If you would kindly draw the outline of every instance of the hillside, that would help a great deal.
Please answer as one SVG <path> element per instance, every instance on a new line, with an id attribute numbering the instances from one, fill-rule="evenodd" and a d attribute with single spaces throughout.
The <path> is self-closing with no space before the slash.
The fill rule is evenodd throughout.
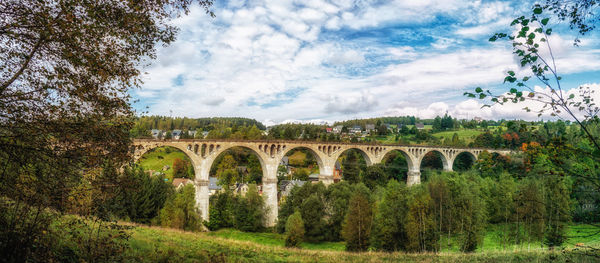
<path id="1" fill-rule="evenodd" d="M 140 262 L 317 262 L 386 262 L 390 261 L 399 262 L 464 262 L 466 254 L 457 252 L 427 253 L 387 253 L 377 252 L 355 253 L 340 251 L 324 250 L 320 248 L 295 249 L 285 248 L 271 242 L 261 241 L 254 239 L 237 240 L 233 238 L 225 238 L 221 233 L 194 233 L 162 228 L 142 226 L 138 226 L 133 229 L 129 243 L 132 248 L 129 256 Z M 555 262 L 594 262 L 595 258 L 586 258 L 572 249 L 551 251 L 547 250 L 532 249 L 528 252 L 525 248 L 520 250 L 494 251 L 469 254 L 469 262 L 544 262 L 550 261 Z M 249 235 L 263 236 L 271 234 L 250 234 Z M 232 236 L 227 231 L 224 235 Z"/>

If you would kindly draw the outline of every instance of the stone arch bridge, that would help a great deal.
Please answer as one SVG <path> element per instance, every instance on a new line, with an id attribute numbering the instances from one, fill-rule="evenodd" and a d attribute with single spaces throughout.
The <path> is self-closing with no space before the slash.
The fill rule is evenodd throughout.
<path id="1" fill-rule="evenodd" d="M 278 211 L 277 200 L 277 169 L 283 157 L 291 150 L 301 148 L 308 149 L 313 155 L 317 161 L 320 173 L 319 180 L 327 185 L 333 183 L 333 174 L 335 163 L 340 155 L 347 150 L 354 149 L 359 151 L 368 165 L 380 163 L 385 155 L 393 151 L 397 151 L 404 155 L 408 164 L 407 185 L 420 184 L 420 168 L 423 157 L 428 153 L 434 151 L 440 153 L 445 171 L 451 171 L 455 158 L 462 153 L 469 153 L 475 161 L 481 152 L 486 151 L 503 155 L 510 153 L 508 150 L 430 146 L 365 144 L 332 142 L 302 141 L 259 141 L 237 140 L 166 140 L 136 139 L 133 143 L 133 153 L 135 162 L 147 151 L 154 148 L 166 146 L 174 147 L 182 151 L 189 156 L 195 171 L 196 204 L 204 220 L 208 220 L 209 202 L 209 172 L 214 161 L 219 155 L 228 149 L 235 147 L 242 147 L 250 150 L 259 158 L 263 173 L 262 186 L 265 203 L 268 208 L 265 225 L 272 226 L 276 223 Z"/>

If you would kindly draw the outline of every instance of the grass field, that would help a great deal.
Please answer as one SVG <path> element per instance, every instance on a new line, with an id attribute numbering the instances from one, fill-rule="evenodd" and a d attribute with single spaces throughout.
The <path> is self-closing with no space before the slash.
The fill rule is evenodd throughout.
<path id="1" fill-rule="evenodd" d="M 154 151 L 147 152 L 142 156 L 138 162 L 138 164 L 146 170 L 161 171 L 165 165 L 169 165 L 170 169 L 164 172 L 166 176 L 171 181 L 173 177 L 173 161 L 178 158 L 184 160 L 190 161 L 188 156 L 184 153 L 176 148 L 170 147 L 160 147 L 154 149 Z"/>
<path id="2" fill-rule="evenodd" d="M 303 249 L 293 249 L 282 247 L 280 237 L 275 234 L 251 234 L 230 230 L 224 230 L 208 233 L 193 233 L 176 230 L 142 226 L 137 226 L 132 231 L 132 235 L 129 240 L 132 250 L 128 251 L 128 257 L 139 262 L 392 262 L 525 262 L 529 263 L 540 262 L 596 262 L 595 258 L 586 257 L 571 249 L 550 251 L 545 249 L 538 249 L 529 251 L 521 249 L 502 251 L 490 251 L 467 254 L 457 252 L 425 253 L 388 253 L 376 252 L 354 253 L 339 251 L 331 251 L 339 249 L 339 245 L 333 243 L 333 250 L 326 246 L 322 247 L 310 247 L 303 243 Z"/>
<path id="3" fill-rule="evenodd" d="M 284 247 L 284 235 L 275 233 L 250 233 L 232 229 L 222 229 L 217 231 L 207 233 L 207 235 L 212 236 L 241 241 L 248 241 L 258 244 L 281 247 Z M 503 246 L 501 236 L 501 232 L 503 225 L 488 225 L 488 231 L 483 239 L 483 244 L 477 252 L 524 250 L 535 250 L 540 248 L 541 244 L 537 242 L 528 243 L 526 242 L 516 245 Z M 566 235 L 570 237 L 566 242 L 566 247 L 570 248 L 574 248 L 576 243 L 582 243 L 587 246 L 600 247 L 600 239 L 599 228 L 594 226 L 583 224 L 574 224 L 569 226 Z M 301 247 L 304 249 L 313 250 L 345 251 L 345 246 L 344 242 L 332 242 L 310 243 L 304 242 Z M 443 235 L 441 244 L 445 245 L 441 249 L 446 252 L 458 252 L 459 248 L 457 238 L 451 238 L 449 243 L 447 238 Z M 449 248 L 446 244 L 450 244 Z"/>
<path id="4" fill-rule="evenodd" d="M 446 131 L 434 133 L 432 135 L 442 140 L 443 141 L 446 139 L 451 140 L 455 133 L 459 136 L 459 139 L 464 141 L 467 144 L 474 141 L 475 138 L 480 134 L 484 133 L 484 132 L 480 130 L 470 129 L 458 129 L 460 130 Z"/>

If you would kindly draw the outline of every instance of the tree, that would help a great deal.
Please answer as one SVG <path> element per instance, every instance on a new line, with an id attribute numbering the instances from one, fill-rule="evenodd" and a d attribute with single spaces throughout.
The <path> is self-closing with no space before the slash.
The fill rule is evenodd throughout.
<path id="1" fill-rule="evenodd" d="M 391 251 L 405 250 L 408 240 L 404 223 L 404 218 L 406 218 L 408 205 L 407 202 L 408 191 L 404 184 L 401 184 L 394 180 L 390 180 L 387 184 L 383 198 L 377 206 L 376 214 L 374 218 L 373 229 L 371 235 L 371 244 L 375 250 Z"/>
<path id="2" fill-rule="evenodd" d="M 160 211 L 159 217 L 160 223 L 163 227 L 177 228 L 189 231 L 195 231 L 200 230 L 201 225 L 201 221 L 198 214 L 199 214 L 195 207 L 195 189 L 193 185 L 189 184 L 181 188 L 177 193 L 173 195 L 166 201 L 164 206 Z"/>
<path id="3" fill-rule="evenodd" d="M 406 227 L 408 242 L 406 246 L 408 251 L 416 251 L 421 252 L 428 251 L 432 251 L 436 248 L 436 244 L 438 240 L 435 234 L 435 225 L 432 210 L 432 203 L 427 189 L 422 186 L 415 186 L 410 189 L 412 193 L 408 203 L 408 213 L 406 219 Z"/>
<path id="4" fill-rule="evenodd" d="M 302 204 L 300 210 L 305 227 L 306 230 L 305 235 L 306 240 L 312 242 L 318 242 L 324 240 L 324 232 L 325 220 L 324 222 L 325 209 L 324 205 L 320 197 L 317 193 L 313 193 Z"/>
<path id="5" fill-rule="evenodd" d="M 285 247 L 299 247 L 303 240 L 305 231 L 304 226 L 300 212 L 298 211 L 289 216 L 286 223 L 285 242 Z"/>
<path id="6" fill-rule="evenodd" d="M 230 191 L 224 191 L 210 196 L 210 204 L 209 209 L 210 213 L 210 219 L 208 222 L 204 222 L 204 224 L 208 229 L 212 231 L 233 226 L 233 220 L 235 212 L 234 210 L 235 206 L 238 201 L 238 198 L 234 196 Z"/>
<path id="7" fill-rule="evenodd" d="M 178 178 L 186 177 L 187 173 L 187 166 L 185 161 L 179 158 L 175 158 L 173 162 L 173 177 Z"/>
<path id="8" fill-rule="evenodd" d="M 365 193 L 365 191 L 356 191 L 349 201 L 349 209 L 346 215 L 342 230 L 342 234 L 346 243 L 346 250 L 351 251 L 366 251 L 369 246 L 372 222 L 372 207 L 368 197 Z"/>
<path id="9" fill-rule="evenodd" d="M 344 180 L 353 183 L 359 182 L 360 178 L 359 177 L 360 171 L 359 164 L 359 160 L 358 153 L 352 150 L 351 150 L 347 152 L 346 157 L 342 162 L 342 168 L 343 166 L 342 175 Z"/>
<path id="10" fill-rule="evenodd" d="M 235 207 L 234 220 L 234 224 L 235 228 L 243 231 L 252 232 L 256 232 L 260 231 L 263 227 L 264 218 L 265 210 L 264 202 L 263 198 L 259 195 L 258 190 L 256 185 L 250 183 L 248 191 L 244 197 L 240 197 Z"/>
<path id="11" fill-rule="evenodd" d="M 596 11 L 600 4 L 600 2 L 592 0 L 579 0 L 571 1 L 549 0 L 545 0 L 546 4 L 544 8 L 554 12 L 560 20 L 568 20 L 571 29 L 577 29 L 582 36 L 596 28 L 595 22 L 599 21 L 600 17 Z M 575 39 L 575 44 L 580 43 L 579 38 Z"/>
<path id="12" fill-rule="evenodd" d="M 548 25 L 550 18 L 543 15 L 544 10 L 552 10 L 562 19 L 571 19 L 571 26 L 577 26 L 582 34 L 594 28 L 594 23 L 588 24 L 586 18 L 599 4 L 595 1 L 588 1 L 584 0 L 576 1 L 572 4 L 556 0 L 548 0 L 545 6 L 537 4 L 532 7 L 532 13 L 529 17 L 522 16 L 512 21 L 511 25 L 520 27 L 513 36 L 505 33 L 497 33 L 488 40 L 493 42 L 508 37 L 513 47 L 513 53 L 517 56 L 522 67 L 528 66 L 532 75 L 519 76 L 513 71 L 508 71 L 504 81 L 516 85 L 505 94 L 498 95 L 478 87 L 474 93 L 467 92 L 463 93 L 470 97 L 482 99 L 490 98 L 492 104 L 503 105 L 510 102 L 517 103 L 527 101 L 534 101 L 543 104 L 541 109 L 524 108 L 527 112 L 534 111 L 540 116 L 547 112 L 552 116 L 566 115 L 577 123 L 595 149 L 594 153 L 596 157 L 600 156 L 600 143 L 597 137 L 590 132 L 588 125 L 599 122 L 598 115 L 600 109 L 593 100 L 592 95 L 593 91 L 588 87 L 580 86 L 578 99 L 574 94 L 568 94 L 561 86 L 561 77 L 558 72 L 551 46 L 548 39 L 553 30 Z M 536 79 L 550 91 L 538 90 L 531 84 L 530 79 Z M 540 54 L 548 53 L 546 57 Z"/>
<path id="13" fill-rule="evenodd" d="M 160 42 L 167 45 L 175 39 L 176 29 L 168 22 L 182 12 L 187 12 L 190 2 L 182 0 L 162 1 L 145 0 L 139 1 L 24 1 L 0 1 L 0 41 L 2 45 L 0 52 L 2 73 L 0 81 L 0 157 L 3 168 L 0 190 L 3 196 L 10 198 L 22 205 L 40 208 L 51 207 L 60 211 L 64 209 L 65 196 L 81 178 L 81 168 L 88 170 L 101 168 L 108 158 L 117 168 L 129 160 L 129 133 L 133 114 L 129 104 L 128 90 L 140 86 L 140 67 L 156 55 L 155 44 Z M 31 171 L 39 163 L 48 164 L 42 169 L 38 169 L 38 174 L 42 179 L 33 195 L 23 195 L 23 188 L 12 184 Z M 5 260 L 26 258 L 31 244 L 18 244 L 17 238 L 1 243 L 4 251 L 13 251 Z M 199 1 L 207 9 L 213 1 Z M 63 182 L 59 188 L 51 184 L 54 180 Z M 17 219 L 18 224 L 27 222 Z"/>
<path id="14" fill-rule="evenodd" d="M 389 176 L 385 171 L 382 164 L 376 164 L 374 165 L 368 166 L 364 172 L 362 181 L 368 188 L 373 190 L 378 186 L 383 186 L 388 182 L 389 178 Z"/>

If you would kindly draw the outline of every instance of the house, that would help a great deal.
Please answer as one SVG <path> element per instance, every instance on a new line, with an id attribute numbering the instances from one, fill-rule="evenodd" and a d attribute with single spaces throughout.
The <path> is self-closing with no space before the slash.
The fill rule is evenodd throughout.
<path id="1" fill-rule="evenodd" d="M 338 126 L 334 126 L 332 129 L 332 132 L 338 134 L 342 132 L 343 126 L 341 125 L 336 125 Z"/>
<path id="2" fill-rule="evenodd" d="M 310 174 L 308 178 L 308 180 L 312 182 L 313 183 L 317 183 L 319 180 L 319 174 L 315 173 L 311 174 Z"/>
<path id="3" fill-rule="evenodd" d="M 479 117 L 474 117 L 473 120 L 479 122 L 483 121 L 483 118 Z"/>
<path id="4" fill-rule="evenodd" d="M 181 187 L 182 187 L 188 184 L 193 184 L 192 180 L 185 178 L 174 178 L 172 183 L 178 191 Z"/>
<path id="5" fill-rule="evenodd" d="M 365 129 L 367 133 L 372 133 L 370 132 L 375 130 L 375 125 L 373 124 L 366 124 Z"/>
<path id="6" fill-rule="evenodd" d="M 326 128 L 326 132 L 328 133 L 332 133 L 333 132 L 333 128 Z"/>
<path id="7" fill-rule="evenodd" d="M 187 133 L 188 134 L 190 138 L 195 138 L 195 136 L 197 132 L 198 131 L 193 130 L 192 132 L 192 130 L 188 130 Z"/>
<path id="8" fill-rule="evenodd" d="M 277 176 L 282 176 L 289 175 L 291 172 L 291 168 L 289 165 L 289 158 L 288 156 L 284 156 L 281 161 L 279 165 L 280 166 L 277 172 Z M 285 171 L 282 171 L 284 170 L 280 168 L 283 167 L 285 168 Z"/>
<path id="9" fill-rule="evenodd" d="M 182 132 L 181 130 L 173 130 L 172 133 L 172 138 L 176 140 L 179 140 L 181 138 Z"/>
<path id="10" fill-rule="evenodd" d="M 361 133 L 362 129 L 362 127 L 358 125 L 356 125 L 354 126 L 349 129 L 349 133 Z"/>
<path id="11" fill-rule="evenodd" d="M 212 195 L 217 193 L 221 191 L 222 189 L 222 187 L 218 185 L 218 178 L 216 177 L 209 177 L 209 195 Z"/>
<path id="12" fill-rule="evenodd" d="M 306 182 L 307 181 L 295 180 L 282 180 L 279 186 L 280 194 L 279 198 L 286 197 L 290 194 L 292 189 L 297 186 L 299 187 L 303 186 Z"/>
<path id="13" fill-rule="evenodd" d="M 423 128 L 425 127 L 423 123 L 415 123 L 415 127 L 419 130 L 425 129 Z"/>
<path id="14" fill-rule="evenodd" d="M 162 131 L 157 129 L 152 129 L 151 132 L 151 134 L 154 139 L 158 139 L 163 137 L 162 135 Z"/>
<path id="15" fill-rule="evenodd" d="M 284 156 L 281 160 L 280 164 L 278 165 L 285 166 L 287 166 L 285 167 L 289 166 L 289 158 L 288 156 Z"/>
<path id="16" fill-rule="evenodd" d="M 341 164 L 337 160 L 335 164 L 334 166 L 333 177 L 334 183 L 341 181 L 342 177 Z"/>
<path id="17" fill-rule="evenodd" d="M 202 138 L 206 138 L 209 132 L 207 131 L 203 131 L 202 134 Z"/>
<path id="18" fill-rule="evenodd" d="M 247 183 L 236 183 L 233 193 L 238 195 L 245 196 L 249 189 L 249 187 Z"/>

